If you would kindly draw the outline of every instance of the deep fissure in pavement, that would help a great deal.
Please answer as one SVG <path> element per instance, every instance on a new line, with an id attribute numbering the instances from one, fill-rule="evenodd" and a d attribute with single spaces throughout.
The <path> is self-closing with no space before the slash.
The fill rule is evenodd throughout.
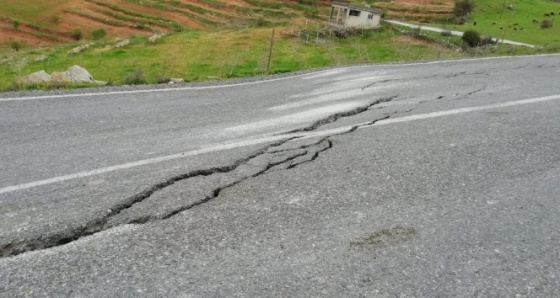
<path id="1" fill-rule="evenodd" d="M 81 227 L 75 228 L 39 238 L 22 240 L 18 242 L 11 242 L 0 247 L 0 258 L 14 256 L 26 252 L 57 247 L 106 230 L 116 226 L 108 226 L 109 220 L 131 207 L 144 201 L 149 198 L 155 193 L 178 182 L 187 180 L 196 177 L 218 174 L 230 173 L 242 165 L 246 165 L 252 160 L 265 154 L 275 154 L 293 151 L 296 152 L 278 161 L 269 163 L 261 170 L 251 175 L 243 177 L 228 184 L 212 190 L 207 196 L 190 204 L 181 207 L 160 216 L 143 216 L 132 219 L 122 224 L 144 224 L 152 221 L 168 219 L 180 213 L 198 206 L 218 197 L 221 191 L 238 184 L 248 179 L 254 178 L 264 174 L 272 168 L 285 164 L 284 169 L 293 169 L 303 164 L 315 161 L 321 153 L 334 147 L 329 137 L 350 133 L 361 127 L 372 125 L 379 120 L 390 118 L 387 116 L 361 125 L 354 126 L 346 131 L 325 137 L 314 143 L 282 150 L 272 150 L 302 136 L 292 137 L 267 145 L 249 156 L 238 160 L 231 165 L 198 170 L 193 171 L 170 178 L 128 198 L 122 203 L 115 206 L 104 216 L 89 222 Z M 366 111 L 375 105 L 393 100 L 396 96 L 376 100 L 369 104 L 352 110 L 331 115 L 314 123 L 307 127 L 292 131 L 293 133 L 300 132 L 308 132 L 317 129 L 323 125 L 335 122 L 340 118 L 353 116 Z M 309 159 L 295 160 L 309 155 Z M 297 152 L 298 149 L 303 149 L 303 152 Z M 311 150 L 316 146 L 317 150 Z"/>
<path id="2" fill-rule="evenodd" d="M 288 134 L 300 132 L 306 132 L 315 130 L 323 125 L 332 123 L 337 121 L 338 119 L 357 115 L 366 111 L 372 107 L 376 105 L 394 100 L 398 96 L 390 96 L 392 97 L 382 98 L 371 103 L 365 106 L 358 107 L 352 110 L 333 114 L 325 118 L 321 119 L 306 127 L 289 131 L 284 134 Z"/>

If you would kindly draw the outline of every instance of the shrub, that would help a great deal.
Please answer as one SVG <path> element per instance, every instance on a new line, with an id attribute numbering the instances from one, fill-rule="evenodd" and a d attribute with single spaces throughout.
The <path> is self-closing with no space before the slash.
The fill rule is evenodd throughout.
<path id="1" fill-rule="evenodd" d="M 18 42 L 13 41 L 10 45 L 11 48 L 17 52 L 22 48 L 22 44 Z"/>
<path id="2" fill-rule="evenodd" d="M 551 28 L 553 24 L 552 20 L 548 19 L 544 19 L 541 23 L 541 28 L 544 29 Z"/>
<path id="3" fill-rule="evenodd" d="M 142 68 L 137 68 L 136 70 L 126 75 L 123 79 L 123 84 L 128 85 L 136 85 L 145 84 L 146 82 L 144 75 L 144 72 Z"/>
<path id="4" fill-rule="evenodd" d="M 465 31 L 461 39 L 465 43 L 469 46 L 471 47 L 475 47 L 479 45 L 481 40 L 480 34 L 475 30 L 471 29 Z"/>
<path id="5" fill-rule="evenodd" d="M 75 29 L 74 29 L 70 32 L 70 36 L 75 40 L 78 41 L 82 39 L 83 37 L 83 33 L 81 29 L 77 28 Z"/>
<path id="6" fill-rule="evenodd" d="M 474 8 L 474 0 L 455 0 L 454 9 L 454 15 L 457 17 L 462 17 L 466 16 L 471 13 Z"/>
<path id="7" fill-rule="evenodd" d="M 172 79 L 164 75 L 157 75 L 156 79 L 156 83 L 159 84 L 166 84 L 170 82 L 171 80 Z"/>
<path id="8" fill-rule="evenodd" d="M 52 15 L 50 18 L 51 23 L 56 24 L 54 25 L 58 25 L 60 22 L 60 16 L 58 15 Z"/>
<path id="9" fill-rule="evenodd" d="M 18 30 L 21 24 L 20 22 L 16 20 L 12 20 L 11 23 L 14 29 L 17 30 Z"/>
<path id="10" fill-rule="evenodd" d="M 101 28 L 99 28 L 90 32 L 90 39 L 94 40 L 98 40 L 102 39 L 106 36 L 106 32 L 105 29 Z"/>

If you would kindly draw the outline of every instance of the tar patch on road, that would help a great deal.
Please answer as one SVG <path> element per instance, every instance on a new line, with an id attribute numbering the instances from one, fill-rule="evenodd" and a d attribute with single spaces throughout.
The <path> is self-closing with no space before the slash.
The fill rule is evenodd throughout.
<path id="1" fill-rule="evenodd" d="M 410 240 L 418 234 L 415 228 L 409 227 L 404 227 L 399 226 L 391 228 L 383 229 L 368 235 L 366 235 L 350 243 L 351 248 L 356 249 L 373 249 L 377 248 L 390 246 L 399 244 Z"/>

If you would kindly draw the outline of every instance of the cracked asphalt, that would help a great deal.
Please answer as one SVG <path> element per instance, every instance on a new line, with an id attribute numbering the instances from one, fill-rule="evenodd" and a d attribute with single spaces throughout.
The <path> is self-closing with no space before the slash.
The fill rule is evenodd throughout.
<path id="1" fill-rule="evenodd" d="M 322 70 L 266 80 L 252 80 L 224 85 L 189 85 L 160 91 L 105 89 L 84 94 L 48 94 L 42 98 L 25 94 L 0 94 L 0 297 L 149 297 L 172 296 L 201 297 L 289 297 L 522 296 L 551 297 L 560 295 L 560 126 L 560 55 L 548 55 L 385 65 L 365 65 Z"/>

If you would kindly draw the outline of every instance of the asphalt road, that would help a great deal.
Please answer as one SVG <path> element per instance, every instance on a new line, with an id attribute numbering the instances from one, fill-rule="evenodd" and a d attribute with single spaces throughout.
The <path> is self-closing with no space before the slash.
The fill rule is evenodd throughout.
<path id="1" fill-rule="evenodd" d="M 560 295 L 560 60 L 558 55 L 356 66 L 225 85 L 189 86 L 160 90 L 101 89 L 85 94 L 0 94 L 0 297 L 175 297 L 284 297 L 527 296 L 550 297 Z"/>

